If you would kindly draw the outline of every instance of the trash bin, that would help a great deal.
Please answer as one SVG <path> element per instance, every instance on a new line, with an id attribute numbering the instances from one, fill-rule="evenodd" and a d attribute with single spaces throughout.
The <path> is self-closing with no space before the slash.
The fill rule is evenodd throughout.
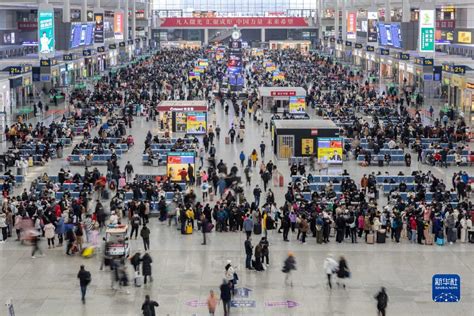
<path id="1" fill-rule="evenodd" d="M 26 175 L 25 174 L 25 168 L 19 167 L 17 169 L 17 175 L 22 176 Z"/>
<path id="2" fill-rule="evenodd" d="M 56 152 L 57 158 L 63 158 L 63 148 L 58 148 Z"/>

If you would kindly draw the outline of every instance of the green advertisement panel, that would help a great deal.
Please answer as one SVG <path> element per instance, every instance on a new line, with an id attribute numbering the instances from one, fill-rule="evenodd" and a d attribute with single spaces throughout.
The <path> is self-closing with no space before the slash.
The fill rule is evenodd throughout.
<path id="1" fill-rule="evenodd" d="M 39 56 L 40 59 L 54 56 L 55 44 L 54 19 L 54 11 L 50 10 L 38 11 L 38 34 Z"/>
<path id="2" fill-rule="evenodd" d="M 420 46 L 420 51 L 425 52 L 431 52 L 435 50 L 435 32 L 434 28 L 421 28 L 421 32 L 420 33 L 421 37 Z"/>

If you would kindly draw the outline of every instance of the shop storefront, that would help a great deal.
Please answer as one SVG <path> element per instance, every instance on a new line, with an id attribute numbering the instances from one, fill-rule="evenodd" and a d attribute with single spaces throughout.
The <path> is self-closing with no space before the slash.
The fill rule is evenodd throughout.
<path id="1" fill-rule="evenodd" d="M 208 109 L 206 101 L 163 101 L 158 104 L 156 108 L 159 115 L 159 120 L 160 128 L 171 134 L 172 132 L 189 134 L 194 135 L 205 134 L 207 130 L 207 111 Z"/>
<path id="2" fill-rule="evenodd" d="M 308 53 L 310 49 L 311 45 L 311 41 L 299 41 L 285 40 L 275 41 L 271 40 L 270 42 L 269 40 L 269 49 L 274 50 L 278 50 L 291 49 L 298 50 L 303 53 Z"/>
<path id="3" fill-rule="evenodd" d="M 335 50 L 335 57 L 340 60 L 344 58 L 344 50 L 345 52 L 344 42 L 342 40 L 338 40 L 336 41 Z"/>
<path id="4" fill-rule="evenodd" d="M 474 124 L 474 78 L 469 78 L 466 83 L 463 95 L 463 99 L 462 108 L 461 110 L 464 115 L 465 120 L 468 127 L 470 127 L 471 131 Z"/>
<path id="5" fill-rule="evenodd" d="M 110 44 L 108 53 L 106 55 L 106 63 L 110 69 L 110 67 L 114 67 L 117 65 L 118 59 L 118 54 L 117 45 L 115 44 Z"/>
<path id="6" fill-rule="evenodd" d="M 355 66 L 363 67 L 363 60 L 365 56 L 365 53 L 363 49 L 363 45 L 359 43 L 355 43 L 353 55 L 353 62 Z"/>
<path id="7" fill-rule="evenodd" d="M 97 70 L 100 72 L 105 71 L 103 70 L 107 69 L 107 56 L 108 52 L 106 50 L 105 46 L 100 46 L 98 47 L 97 48 Z"/>
<path id="8" fill-rule="evenodd" d="M 133 59 L 135 49 L 135 45 L 133 40 L 128 40 L 126 48 L 126 54 L 129 62 L 130 61 Z"/>
<path id="9" fill-rule="evenodd" d="M 377 68 L 376 58 L 375 47 L 373 46 L 367 45 L 366 48 L 365 59 L 362 65 L 363 70 L 368 73 L 372 72 L 376 72 Z"/>
<path id="10" fill-rule="evenodd" d="M 466 68 L 464 65 L 444 64 L 442 66 L 442 91 L 446 93 L 447 101 L 448 105 L 457 109 L 465 113 L 464 108 L 465 99 L 463 96 L 464 91 L 466 87 L 466 77 L 465 79 Z"/>
<path id="11" fill-rule="evenodd" d="M 305 89 L 301 87 L 260 87 L 258 91 L 258 95 L 262 105 L 263 111 L 270 111 L 274 113 L 278 113 L 287 112 L 291 114 L 306 114 L 306 102 L 305 104 L 306 93 Z"/>
<path id="12" fill-rule="evenodd" d="M 345 41 L 344 48 L 344 55 L 343 60 L 348 63 L 353 64 L 353 43 L 349 41 Z"/>
<path id="13" fill-rule="evenodd" d="M 189 49 L 200 49 L 201 47 L 201 41 L 161 41 L 160 43 L 160 47 L 163 48 L 170 48 Z"/>

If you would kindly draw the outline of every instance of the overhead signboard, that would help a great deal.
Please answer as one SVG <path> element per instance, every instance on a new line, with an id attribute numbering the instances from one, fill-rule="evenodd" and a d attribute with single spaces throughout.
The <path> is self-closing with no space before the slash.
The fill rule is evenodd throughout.
<path id="1" fill-rule="evenodd" d="M 431 9 L 427 10 L 419 10 L 419 52 L 435 52 L 435 10 Z"/>
<path id="2" fill-rule="evenodd" d="M 124 14 L 122 10 L 116 10 L 114 13 L 114 36 L 116 40 L 123 40 L 124 38 Z"/>
<path id="3" fill-rule="evenodd" d="M 300 17 L 229 17 L 225 18 L 213 17 L 172 17 L 161 19 L 160 28 L 223 28 L 238 26 L 240 28 L 281 28 L 304 27 L 308 27 L 310 26 L 306 18 Z"/>
<path id="4" fill-rule="evenodd" d="M 97 43 L 103 43 L 104 41 L 104 14 L 102 13 L 95 13 L 94 16 L 95 25 L 94 36 L 94 42 Z"/>
<path id="5" fill-rule="evenodd" d="M 369 43 L 373 43 L 377 42 L 377 29 L 378 15 L 376 11 L 370 11 L 368 12 L 367 29 L 367 42 Z"/>
<path id="6" fill-rule="evenodd" d="M 38 53 L 39 59 L 48 58 L 54 57 L 55 49 L 55 40 L 54 17 L 54 10 L 52 6 L 47 4 L 41 4 L 38 8 Z"/>

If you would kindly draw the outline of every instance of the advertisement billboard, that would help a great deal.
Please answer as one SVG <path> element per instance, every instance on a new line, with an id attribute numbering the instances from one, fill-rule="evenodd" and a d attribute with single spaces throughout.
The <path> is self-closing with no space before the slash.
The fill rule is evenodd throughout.
<path id="1" fill-rule="evenodd" d="M 180 174 L 184 169 L 187 173 L 188 168 L 188 164 L 192 166 L 194 171 L 195 157 L 194 152 L 169 152 L 167 155 L 167 174 L 171 181 L 183 182 L 189 180 L 189 178 L 186 174 L 186 178 L 184 180 L 184 176 Z"/>
<path id="2" fill-rule="evenodd" d="M 435 52 L 435 10 L 419 10 L 419 52 Z"/>
<path id="3" fill-rule="evenodd" d="M 307 156 L 312 155 L 314 152 L 314 139 L 310 138 L 303 138 L 302 141 L 302 155 Z"/>
<path id="4" fill-rule="evenodd" d="M 379 45 L 384 46 L 389 46 L 402 49 L 402 38 L 400 24 L 396 23 L 378 23 L 378 35 Z"/>
<path id="5" fill-rule="evenodd" d="M 54 57 L 55 49 L 55 42 L 54 19 L 54 11 L 52 7 L 43 5 L 38 8 L 38 43 L 39 47 L 38 54 L 40 59 L 46 58 L 50 58 Z"/>
<path id="6" fill-rule="evenodd" d="M 356 39 L 356 35 L 357 31 L 356 29 L 357 19 L 357 13 L 355 12 L 348 12 L 347 17 L 347 39 Z"/>
<path id="7" fill-rule="evenodd" d="M 373 43 L 377 42 L 377 31 L 378 15 L 376 11 L 370 12 L 369 10 L 368 14 L 367 27 L 367 42 L 369 43 Z"/>
<path id="8" fill-rule="evenodd" d="M 114 36 L 116 40 L 123 40 L 124 38 L 124 16 L 123 11 L 119 10 L 121 11 L 115 11 L 114 14 Z"/>
<path id="9" fill-rule="evenodd" d="M 342 164 L 343 150 L 343 138 L 318 138 L 317 142 L 318 146 L 317 153 L 319 161 L 331 164 Z"/>
<path id="10" fill-rule="evenodd" d="M 296 114 L 301 114 L 305 113 L 306 106 L 305 97 L 295 96 L 293 96 L 289 98 L 289 113 Z"/>
<path id="11" fill-rule="evenodd" d="M 186 133 L 189 134 L 205 134 L 207 129 L 206 117 L 206 113 L 192 112 L 187 113 L 186 129 Z"/>
<path id="12" fill-rule="evenodd" d="M 95 27 L 94 36 L 94 42 L 97 43 L 104 43 L 104 14 L 102 13 L 95 13 L 94 16 Z"/>
<path id="13" fill-rule="evenodd" d="M 285 79 L 285 73 L 278 70 L 277 70 L 273 72 L 272 76 L 272 80 L 275 81 L 284 81 Z"/>

